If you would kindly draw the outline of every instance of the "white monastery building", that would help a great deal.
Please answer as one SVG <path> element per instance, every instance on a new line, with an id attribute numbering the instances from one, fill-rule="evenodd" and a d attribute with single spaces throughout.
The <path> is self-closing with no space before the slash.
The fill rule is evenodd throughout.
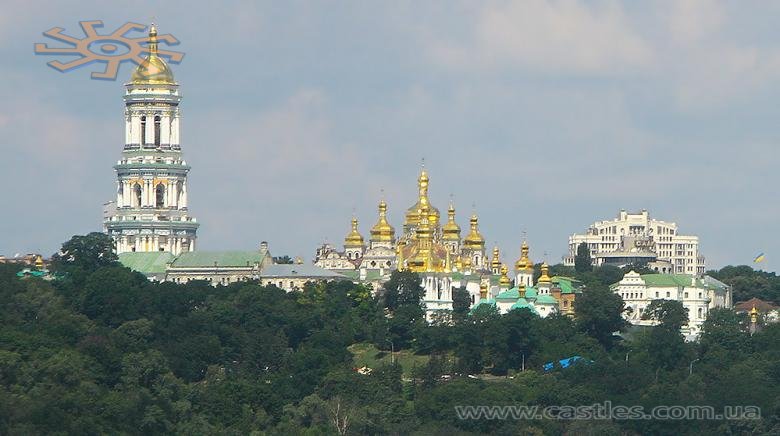
<path id="1" fill-rule="evenodd" d="M 626 273 L 621 281 L 611 286 L 612 291 L 622 297 L 628 310 L 623 315 L 626 320 L 635 325 L 646 326 L 654 325 L 656 321 L 641 319 L 644 312 L 653 300 L 673 300 L 680 301 L 688 313 L 688 323 L 681 329 L 687 340 L 693 340 L 699 336 L 702 326 L 711 308 L 731 308 L 733 304 L 731 287 L 707 275 L 698 277 L 694 275 L 684 274 L 646 274 L 642 275 L 633 271 Z"/>

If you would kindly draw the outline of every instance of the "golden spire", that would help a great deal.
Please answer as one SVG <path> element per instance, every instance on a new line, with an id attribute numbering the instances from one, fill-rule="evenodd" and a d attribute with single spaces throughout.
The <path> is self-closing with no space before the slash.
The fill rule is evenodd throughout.
<path id="1" fill-rule="evenodd" d="M 460 226 L 455 222 L 455 210 L 454 206 L 451 201 L 448 210 L 448 222 L 442 227 L 443 235 L 442 239 L 444 240 L 459 241 L 461 232 Z"/>
<path id="2" fill-rule="evenodd" d="M 518 289 L 519 298 L 525 298 L 526 292 L 525 284 L 521 283 L 517 286 L 518 288 Z"/>
<path id="3" fill-rule="evenodd" d="M 521 247 L 521 256 L 515 264 L 516 271 L 524 271 L 533 270 L 534 265 L 532 261 L 530 260 L 529 255 L 529 247 L 526 240 L 524 241 Z"/>
<path id="4" fill-rule="evenodd" d="M 149 37 L 149 47 L 148 45 L 150 55 L 157 56 L 158 54 L 158 46 L 157 31 L 156 26 L 153 22 L 150 26 Z"/>
<path id="5" fill-rule="evenodd" d="M 165 61 L 158 56 L 158 47 L 157 30 L 155 25 L 151 24 L 149 32 L 148 46 L 149 54 L 136 68 L 131 75 L 131 84 L 155 84 L 171 85 L 175 84 L 173 74 Z"/>
<path id="6" fill-rule="evenodd" d="M 490 265 L 491 267 L 491 271 L 493 271 L 496 273 L 500 273 L 501 266 L 500 255 L 499 247 L 495 245 L 492 253 L 492 257 Z"/>
<path id="7" fill-rule="evenodd" d="M 373 242 L 392 242 L 394 239 L 394 229 L 388 222 L 386 217 L 387 205 L 384 200 L 381 200 L 378 207 L 379 213 L 379 217 L 378 222 L 374 225 L 370 231 L 371 236 L 370 240 Z"/>
<path id="8" fill-rule="evenodd" d="M 418 179 L 418 187 L 419 193 L 417 202 L 407 210 L 405 222 L 405 231 L 419 224 L 423 217 L 427 218 L 431 226 L 438 229 L 439 214 L 439 210 L 431 205 L 428 196 L 429 177 L 425 169 L 423 168 Z"/>
<path id="9" fill-rule="evenodd" d="M 508 268 L 505 264 L 501 264 L 500 271 L 501 275 L 499 279 L 499 287 L 504 288 L 508 289 L 511 285 L 511 281 L 508 276 Z"/>
<path id="10" fill-rule="evenodd" d="M 549 275 L 549 267 L 547 263 L 543 262 L 541 266 L 541 275 L 538 280 L 536 284 L 550 284 L 551 282 L 551 278 Z"/>
<path id="11" fill-rule="evenodd" d="M 362 247 L 364 243 L 363 236 L 359 233 L 358 228 L 358 222 L 357 218 L 353 217 L 351 224 L 351 231 L 345 238 L 344 244 L 345 248 L 349 248 Z"/>
<path id="12" fill-rule="evenodd" d="M 480 300 L 486 300 L 487 296 L 487 286 L 485 283 L 481 283 L 480 286 Z"/>
<path id="13" fill-rule="evenodd" d="M 466 237 L 464 241 L 466 247 L 474 249 L 474 248 L 479 249 L 483 248 L 485 243 L 484 237 L 481 234 L 478 229 L 478 218 L 476 214 L 473 214 L 470 220 L 470 233 Z"/>

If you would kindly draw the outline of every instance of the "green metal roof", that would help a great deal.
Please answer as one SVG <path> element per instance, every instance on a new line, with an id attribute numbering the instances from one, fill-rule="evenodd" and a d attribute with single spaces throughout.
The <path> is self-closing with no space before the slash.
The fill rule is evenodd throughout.
<path id="1" fill-rule="evenodd" d="M 243 267 L 252 266 L 256 263 L 261 263 L 265 256 L 258 251 L 221 251 L 217 252 L 199 251 L 181 253 L 174 261 L 172 266 L 175 268 L 198 267 L 214 267 L 215 265 L 219 267 Z"/>
<path id="2" fill-rule="evenodd" d="M 359 280 L 360 274 L 360 270 L 356 269 L 350 270 L 339 270 L 331 270 L 331 271 L 340 275 L 347 279 L 353 280 L 354 281 Z M 383 277 L 379 274 L 379 270 L 367 270 L 365 281 L 373 281 L 381 279 Z M 390 272 L 393 270 L 387 269 L 386 272 Z"/>
<path id="3" fill-rule="evenodd" d="M 644 274 L 640 276 L 647 287 L 695 287 L 708 289 L 721 290 L 727 288 L 727 285 L 709 276 L 705 276 L 701 278 L 696 278 L 692 285 L 692 280 L 695 276 L 687 274 Z M 619 283 L 616 283 L 610 286 L 610 289 L 616 289 Z"/>
<path id="4" fill-rule="evenodd" d="M 260 278 L 269 278 L 282 277 L 286 278 L 293 277 L 316 278 L 347 279 L 343 275 L 314 265 L 306 264 L 272 264 L 263 268 L 260 274 Z"/>
<path id="5" fill-rule="evenodd" d="M 525 308 L 531 310 L 535 315 L 537 312 L 533 306 L 529 304 L 527 300 L 523 298 L 520 298 L 515 304 L 511 306 L 510 310 L 520 309 Z"/>
<path id="6" fill-rule="evenodd" d="M 543 304 L 558 305 L 558 301 L 553 297 L 550 295 L 545 294 L 537 296 L 535 304 Z"/>
<path id="7" fill-rule="evenodd" d="M 685 274 L 645 274 L 640 276 L 648 287 L 692 287 L 692 280 L 693 276 Z M 700 281 L 697 278 L 694 282 L 696 286 L 702 285 Z"/>
<path id="8" fill-rule="evenodd" d="M 164 274 L 168 263 L 172 262 L 174 258 L 173 254 L 169 252 L 126 252 L 118 255 L 119 261 L 122 265 L 138 272 L 145 274 Z"/>
<path id="9" fill-rule="evenodd" d="M 515 300 L 519 298 L 519 292 L 517 287 L 515 287 L 508 290 L 502 292 L 495 298 L 498 300 Z"/>
<path id="10" fill-rule="evenodd" d="M 560 289 L 562 294 L 569 294 L 578 292 L 577 287 L 574 283 L 580 283 L 575 279 L 564 277 L 556 277 L 558 276 L 552 278 L 552 283 L 557 284 Z"/>
<path id="11" fill-rule="evenodd" d="M 519 287 L 514 287 L 501 293 L 497 297 L 497 299 L 506 300 L 515 300 L 520 298 L 519 291 Z M 533 299 L 537 298 L 538 290 L 534 287 L 525 287 L 525 299 Z"/>

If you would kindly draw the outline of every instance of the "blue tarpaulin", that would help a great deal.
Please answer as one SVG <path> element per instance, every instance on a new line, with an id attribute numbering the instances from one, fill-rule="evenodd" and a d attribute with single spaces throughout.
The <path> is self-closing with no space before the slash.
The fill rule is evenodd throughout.
<path id="1" fill-rule="evenodd" d="M 591 360 L 587 360 L 580 356 L 571 356 L 573 357 L 566 358 L 558 361 L 559 366 L 562 368 L 566 368 L 570 366 L 576 362 L 582 360 L 584 360 L 589 363 L 594 362 Z M 549 362 L 543 365 L 544 371 L 549 371 L 555 368 L 555 362 Z"/>

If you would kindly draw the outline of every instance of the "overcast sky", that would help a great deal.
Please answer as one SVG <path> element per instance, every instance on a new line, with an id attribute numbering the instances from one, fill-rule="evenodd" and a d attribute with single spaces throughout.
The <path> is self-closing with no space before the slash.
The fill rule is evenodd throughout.
<path id="1" fill-rule="evenodd" d="M 766 252 L 765 270 L 780 268 L 777 189 L 780 99 L 780 3 L 695 1 L 643 2 L 499 1 L 393 1 L 315 2 L 197 1 L 72 2 L 0 0 L 0 180 L 4 193 L 0 208 L 0 253 L 53 252 L 71 236 L 101 229 L 101 205 L 115 196 L 114 162 L 119 158 L 124 138 L 122 87 L 132 68 L 124 63 L 117 81 L 90 80 L 89 73 L 103 68 L 98 64 L 62 74 L 45 64 L 65 57 L 33 55 L 34 42 L 58 43 L 41 35 L 54 26 L 81 39 L 80 20 L 104 20 L 106 34 L 128 21 L 147 23 L 154 17 L 161 32 L 177 36 L 186 58 L 173 69 L 182 91 L 182 146 L 190 166 L 190 211 L 200 222 L 200 250 L 251 249 L 266 239 L 273 254 L 310 257 L 319 242 L 342 243 L 354 210 L 364 236 L 376 219 L 376 205 L 384 188 L 392 225 L 401 228 L 404 210 L 416 200 L 416 178 L 423 157 L 429 170 L 432 202 L 444 211 L 452 194 L 464 229 L 474 203 L 488 244 L 500 244 L 507 264 L 516 260 L 526 230 L 534 259 L 556 262 L 566 253 L 568 236 L 583 230 L 596 219 L 612 219 L 620 209 L 648 209 L 653 217 L 678 223 L 681 234 L 697 234 L 709 267 L 750 263 L 759 252 Z"/>

